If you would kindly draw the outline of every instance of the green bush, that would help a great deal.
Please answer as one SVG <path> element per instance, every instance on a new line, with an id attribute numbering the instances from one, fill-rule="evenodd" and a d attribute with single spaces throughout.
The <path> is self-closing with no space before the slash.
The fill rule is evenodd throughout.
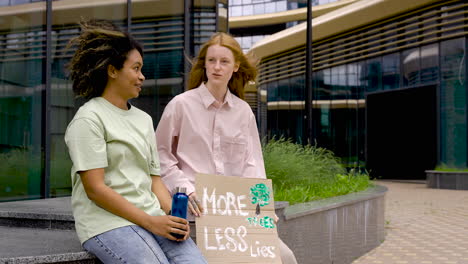
<path id="1" fill-rule="evenodd" d="M 275 201 L 287 201 L 291 204 L 299 203 L 331 197 L 359 191 L 366 189 L 370 184 L 369 175 L 355 170 L 347 171 L 340 163 L 331 151 L 311 145 L 303 146 L 284 139 L 275 140 L 274 139 L 263 145 L 263 151 L 266 173 L 268 178 L 272 179 L 275 197 Z"/>
<path id="2" fill-rule="evenodd" d="M 461 167 L 453 165 L 448 165 L 443 163 L 439 165 L 434 169 L 437 171 L 454 172 L 468 172 L 468 168 L 464 167 Z"/>

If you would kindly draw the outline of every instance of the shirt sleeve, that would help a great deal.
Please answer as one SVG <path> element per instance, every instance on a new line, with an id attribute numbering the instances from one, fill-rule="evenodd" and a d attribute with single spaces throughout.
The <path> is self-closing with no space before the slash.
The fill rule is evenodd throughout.
<path id="1" fill-rule="evenodd" d="M 73 174 L 79 171 L 84 171 L 99 168 L 104 168 L 108 166 L 106 144 L 104 133 L 104 129 L 91 120 L 84 118 L 73 120 L 72 121 L 67 128 L 65 136 L 65 142 L 68 148 L 71 159 L 73 163 Z"/>
<path id="2" fill-rule="evenodd" d="M 148 139 L 150 146 L 151 156 L 151 160 L 149 166 L 150 171 L 150 175 L 156 175 L 160 176 L 161 175 L 160 166 L 160 161 L 157 149 L 156 137 L 155 139 L 154 133 L 150 133 L 153 135 L 148 138 Z M 153 124 L 151 120 L 150 125 L 150 131 L 153 131 Z"/>
<path id="3" fill-rule="evenodd" d="M 244 170 L 242 174 L 246 177 L 255 178 L 259 178 L 266 179 L 266 175 L 265 170 L 263 158 L 261 145 L 256 122 L 254 115 L 251 113 L 249 118 L 247 148 L 245 164 Z"/>
<path id="4" fill-rule="evenodd" d="M 173 99 L 166 107 L 156 129 L 156 136 L 157 148 L 160 160 L 161 172 L 161 176 L 163 181 L 166 185 L 171 193 L 173 192 L 176 187 L 185 187 L 188 195 L 195 191 L 195 187 L 190 182 L 188 178 L 179 167 L 179 163 L 176 152 L 181 123 L 181 116 L 177 111 L 175 103 Z"/>

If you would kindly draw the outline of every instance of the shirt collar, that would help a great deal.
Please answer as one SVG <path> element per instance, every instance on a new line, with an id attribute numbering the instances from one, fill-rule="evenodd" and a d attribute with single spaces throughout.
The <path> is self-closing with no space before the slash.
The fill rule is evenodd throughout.
<path id="1" fill-rule="evenodd" d="M 202 100 L 205 107 L 206 108 L 207 108 L 213 104 L 216 103 L 216 99 L 214 97 L 210 92 L 204 83 L 202 83 L 199 87 L 200 95 Z M 232 107 L 234 106 L 233 97 L 232 99 L 233 96 L 229 89 L 228 89 L 225 97 L 225 101 L 223 105 L 226 104 L 230 107 Z"/>

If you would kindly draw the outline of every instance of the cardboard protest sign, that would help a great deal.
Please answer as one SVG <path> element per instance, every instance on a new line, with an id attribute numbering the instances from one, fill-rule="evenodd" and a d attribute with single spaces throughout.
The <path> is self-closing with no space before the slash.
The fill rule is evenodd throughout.
<path id="1" fill-rule="evenodd" d="M 200 174 L 196 174 L 196 192 L 205 210 L 204 214 L 196 220 L 196 230 L 197 244 L 205 257 L 210 264 L 221 263 L 281 263 L 279 248 L 279 243 L 275 219 L 273 192 L 271 180 Z"/>

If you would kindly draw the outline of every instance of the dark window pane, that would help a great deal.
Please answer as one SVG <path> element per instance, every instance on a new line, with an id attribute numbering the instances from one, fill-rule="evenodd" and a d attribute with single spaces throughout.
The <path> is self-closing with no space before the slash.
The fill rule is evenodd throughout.
<path id="1" fill-rule="evenodd" d="M 40 11 L 29 14 L 25 13 L 20 15 L 10 14 L 2 17 L 2 21 L 6 21 L 2 26 L 3 30 L 0 35 L 0 98 L 0 201 L 22 199 L 40 198 L 40 192 L 43 163 L 41 158 L 43 154 L 42 137 L 44 132 L 42 126 L 44 119 L 43 92 L 45 88 L 44 68 L 45 62 L 45 41 L 46 35 L 44 31 L 45 13 Z M 36 24 L 27 24 L 32 20 Z M 19 1 L 12 4 L 19 4 Z"/>
<path id="2" fill-rule="evenodd" d="M 331 76 L 332 94 L 332 98 L 336 100 L 337 99 L 345 99 L 348 97 L 349 91 L 347 88 L 346 71 L 346 65 L 340 65 L 342 66 L 333 67 L 331 70 Z"/>
<path id="3" fill-rule="evenodd" d="M 318 117 L 316 120 L 318 121 L 317 127 L 316 125 L 318 132 L 317 143 L 321 146 L 331 149 L 333 145 L 332 139 L 330 119 L 330 107 L 331 105 L 329 100 L 322 100 L 316 109 L 316 113 L 318 113 Z"/>
<path id="4" fill-rule="evenodd" d="M 438 44 L 432 44 L 434 45 L 430 45 L 422 47 L 421 48 L 421 83 L 429 83 L 434 82 L 438 80 L 438 61 L 439 59 Z"/>
<path id="5" fill-rule="evenodd" d="M 313 97 L 316 98 L 320 100 L 326 99 L 330 99 L 331 97 L 332 89 L 331 70 L 332 69 L 328 68 L 321 71 L 322 76 L 323 75 L 322 80 L 323 78 L 323 84 L 319 84 L 317 93 L 317 94 L 318 95 Z M 321 72 L 317 73 L 320 74 L 320 73 Z"/>
<path id="6" fill-rule="evenodd" d="M 268 113 L 267 106 L 267 86 L 266 84 L 262 84 L 258 89 L 258 94 L 259 98 L 258 103 L 257 119 L 259 130 L 261 137 L 265 136 L 267 133 L 267 117 Z"/>
<path id="7" fill-rule="evenodd" d="M 357 63 L 347 64 L 347 76 L 348 88 L 350 93 L 349 98 L 352 99 L 359 99 L 363 98 L 364 94 L 364 91 L 362 83 L 364 83 L 359 79 L 361 78 L 362 64 Z"/>
<path id="8" fill-rule="evenodd" d="M 412 86 L 416 85 L 420 83 L 420 52 L 418 48 L 416 49 L 406 50 L 402 52 L 402 56 L 403 78 L 403 86 Z"/>
<path id="9" fill-rule="evenodd" d="M 293 101 L 304 100 L 305 96 L 304 94 L 305 90 L 305 77 L 304 75 L 301 75 L 297 76 L 291 77 L 290 81 L 291 89 L 291 95 L 290 100 Z"/>
<path id="10" fill-rule="evenodd" d="M 364 60 L 364 62 L 358 62 L 357 64 L 358 84 L 361 87 L 360 90 L 359 98 L 364 98 L 365 93 L 367 89 L 369 81 L 368 82 L 367 71 L 367 64 Z"/>
<path id="11" fill-rule="evenodd" d="M 466 167 L 467 157 L 467 111 L 466 107 L 467 98 L 465 68 L 466 63 L 464 61 L 466 54 L 465 45 L 465 39 L 456 39 L 441 42 L 441 70 L 440 113 L 440 124 L 441 158 L 440 162 L 451 166 Z"/>
<path id="12" fill-rule="evenodd" d="M 313 73 L 313 98 L 317 100 L 323 99 L 324 98 L 328 98 L 330 93 L 329 88 L 327 90 L 325 83 L 324 76 L 325 72 L 329 72 L 329 69 L 325 70 L 318 71 Z"/>
<path id="13" fill-rule="evenodd" d="M 272 81 L 274 82 L 269 82 L 267 85 L 267 97 L 268 102 L 276 101 L 280 100 L 278 98 L 278 85 L 276 81 Z"/>
<path id="14" fill-rule="evenodd" d="M 279 101 L 289 101 L 290 99 L 290 94 L 289 79 L 283 79 L 278 81 L 278 92 Z"/>
<path id="15" fill-rule="evenodd" d="M 400 77 L 400 58 L 399 53 L 394 53 L 396 54 L 390 54 L 382 57 L 383 78 L 382 79 L 383 85 L 383 89 L 386 90 L 392 89 L 399 88 L 400 84 L 399 85 Z"/>
<path id="16" fill-rule="evenodd" d="M 374 58 L 376 59 L 371 59 L 367 61 L 367 73 L 368 85 L 366 90 L 369 92 L 381 90 L 382 88 L 382 67 L 380 58 Z"/>

